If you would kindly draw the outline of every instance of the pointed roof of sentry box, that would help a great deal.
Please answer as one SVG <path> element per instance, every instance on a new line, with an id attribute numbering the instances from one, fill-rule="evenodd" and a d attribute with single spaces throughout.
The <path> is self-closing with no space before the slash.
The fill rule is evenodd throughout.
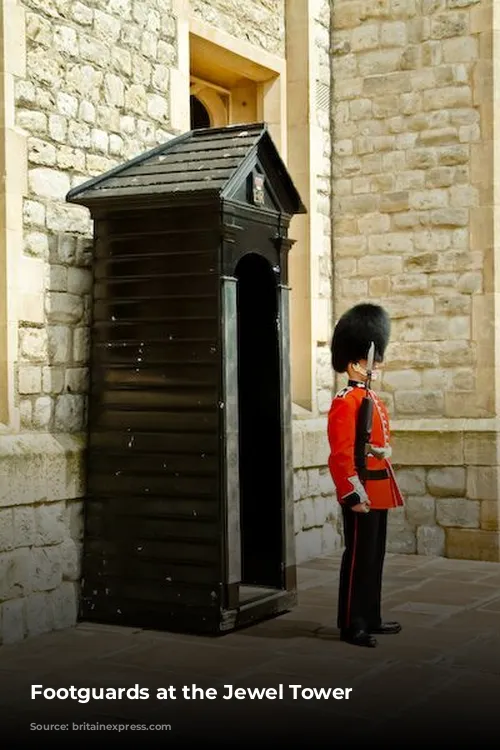
<path id="1" fill-rule="evenodd" d="M 254 123 L 215 128 L 197 129 L 178 136 L 70 190 L 66 197 L 67 202 L 78 204 L 94 209 L 105 204 L 123 207 L 123 202 L 133 205 L 144 204 L 173 203 L 181 199 L 185 203 L 188 198 L 196 200 L 207 194 L 225 199 L 248 202 L 244 196 L 248 194 L 248 178 L 256 172 L 263 177 L 267 199 L 263 205 L 287 214 L 306 213 L 306 209 L 265 123 Z"/>

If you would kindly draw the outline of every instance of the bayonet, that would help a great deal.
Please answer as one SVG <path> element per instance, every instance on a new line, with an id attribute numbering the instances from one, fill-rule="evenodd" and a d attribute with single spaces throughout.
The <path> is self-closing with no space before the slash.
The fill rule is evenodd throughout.
<path id="1" fill-rule="evenodd" d="M 373 370 L 374 366 L 375 350 L 375 345 L 372 341 L 368 351 L 367 362 L 367 379 L 366 386 L 368 390 L 370 389 Z"/>

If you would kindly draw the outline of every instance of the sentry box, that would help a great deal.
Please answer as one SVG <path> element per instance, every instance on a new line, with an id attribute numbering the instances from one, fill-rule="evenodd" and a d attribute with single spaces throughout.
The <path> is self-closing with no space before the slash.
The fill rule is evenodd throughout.
<path id="1" fill-rule="evenodd" d="M 292 215 L 306 211 L 265 124 L 193 130 L 69 191 L 67 201 L 89 207 L 94 223 L 93 293 L 84 546 L 81 619 L 174 631 L 220 633 L 291 609 L 297 601 L 294 538 L 287 260 L 292 241 L 287 236 Z"/>

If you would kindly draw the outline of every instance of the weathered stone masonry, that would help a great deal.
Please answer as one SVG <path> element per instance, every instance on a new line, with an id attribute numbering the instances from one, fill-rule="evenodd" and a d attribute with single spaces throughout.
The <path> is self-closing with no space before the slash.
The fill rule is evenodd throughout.
<path id="1" fill-rule="evenodd" d="M 25 42 L 25 75 L 15 80 L 15 124 L 24 138 L 27 157 L 27 187 L 23 207 L 22 287 L 34 291 L 19 307 L 18 351 L 15 388 L 20 429 L 1 436 L 0 467 L 2 479 L 0 497 L 0 630 L 5 642 L 75 622 L 81 548 L 81 499 L 84 494 L 82 456 L 88 382 L 89 321 L 91 281 L 91 225 L 87 211 L 64 204 L 69 188 L 169 138 L 169 76 L 176 59 L 176 24 L 170 0 L 85 2 L 66 0 L 28 0 L 21 4 Z"/>
<path id="2" fill-rule="evenodd" d="M 391 550 L 498 560 L 498 485 L 495 322 L 494 284 L 493 181 L 493 4 L 488 0 L 340 0 L 334 4 L 332 40 L 333 61 L 335 314 L 339 314 L 356 299 L 372 299 L 387 307 L 393 319 L 393 341 L 387 353 L 388 366 L 382 380 L 383 394 L 393 416 L 395 459 L 407 501 L 406 511 L 391 515 Z"/>

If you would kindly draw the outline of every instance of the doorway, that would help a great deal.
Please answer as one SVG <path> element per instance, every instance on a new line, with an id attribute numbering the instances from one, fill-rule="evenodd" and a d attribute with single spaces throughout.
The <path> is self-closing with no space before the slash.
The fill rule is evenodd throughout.
<path id="1" fill-rule="evenodd" d="M 283 491 L 281 467 L 281 399 L 278 327 L 278 299 L 276 278 L 270 263 L 259 254 L 249 253 L 239 261 L 235 273 L 237 280 L 239 432 L 240 523 L 242 572 L 240 603 L 263 595 L 262 587 L 274 589 L 282 587 L 283 533 Z"/>

